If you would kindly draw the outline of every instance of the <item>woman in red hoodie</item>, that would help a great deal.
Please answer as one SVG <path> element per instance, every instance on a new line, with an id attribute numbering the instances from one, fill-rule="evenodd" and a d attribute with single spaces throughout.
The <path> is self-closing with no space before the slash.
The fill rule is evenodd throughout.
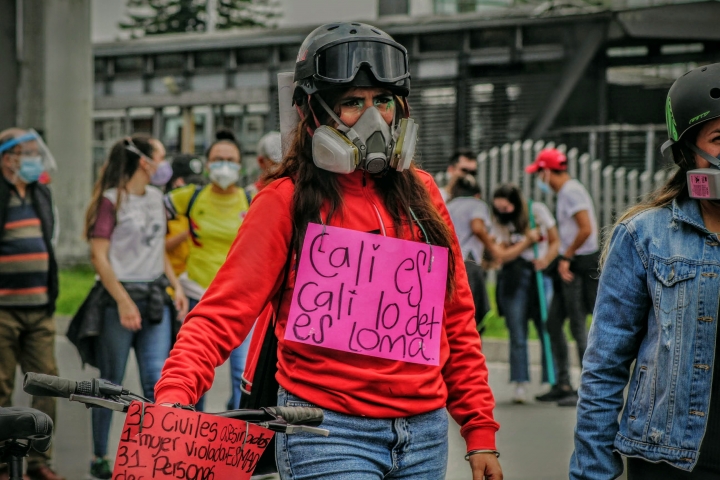
<path id="1" fill-rule="evenodd" d="M 327 24 L 313 31 L 301 46 L 295 70 L 295 100 L 301 119 L 292 143 L 271 183 L 256 196 L 225 262 L 199 304 L 188 317 L 156 388 L 157 403 L 191 405 L 212 385 L 214 371 L 245 338 L 257 317 L 268 303 L 278 304 L 274 332 L 278 339 L 278 405 L 312 405 L 323 409 L 330 436 L 278 435 L 276 453 L 281 479 L 444 479 L 447 461 L 448 423 L 445 407 L 462 427 L 474 480 L 502 478 L 495 441 L 494 401 L 474 319 L 474 307 L 458 243 L 441 196 L 431 176 L 412 164 L 416 127 L 408 115 L 409 75 L 406 50 L 387 34 L 367 24 Z M 397 251 L 377 266 L 357 257 L 356 249 L 333 247 L 335 239 L 368 246 L 365 260 L 394 244 Z M 353 289 L 315 263 L 322 257 L 329 269 L 357 268 Z M 403 325 L 401 336 L 379 335 L 380 330 L 393 328 Z M 372 297 L 380 288 L 379 302 L 396 300 L 382 308 Z M 441 275 L 440 282 L 429 288 L 431 275 Z M 324 284 L 337 289 L 318 293 Z M 337 342 L 349 333 L 348 343 Z M 436 296 L 438 309 L 430 308 Z"/>

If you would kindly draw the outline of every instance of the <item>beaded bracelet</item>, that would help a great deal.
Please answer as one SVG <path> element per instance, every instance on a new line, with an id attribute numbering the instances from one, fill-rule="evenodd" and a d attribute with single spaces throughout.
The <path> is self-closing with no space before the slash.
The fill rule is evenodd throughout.
<path id="1" fill-rule="evenodd" d="M 499 451 L 487 449 L 481 449 L 479 450 L 473 450 L 468 452 L 465 456 L 465 460 L 469 462 L 469 457 L 476 454 L 481 454 L 490 453 L 494 454 L 498 459 L 500 455 Z"/>

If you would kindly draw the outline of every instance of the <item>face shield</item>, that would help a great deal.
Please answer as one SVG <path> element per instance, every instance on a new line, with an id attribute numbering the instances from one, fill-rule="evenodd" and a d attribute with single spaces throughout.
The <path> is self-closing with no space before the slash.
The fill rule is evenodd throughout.
<path id="1" fill-rule="evenodd" d="M 27 183 L 37 181 L 43 172 L 50 172 L 56 170 L 57 166 L 54 157 L 40 135 L 36 131 L 31 129 L 26 133 L 0 145 L 0 156 L 11 153 L 13 169 L 16 175 Z"/>

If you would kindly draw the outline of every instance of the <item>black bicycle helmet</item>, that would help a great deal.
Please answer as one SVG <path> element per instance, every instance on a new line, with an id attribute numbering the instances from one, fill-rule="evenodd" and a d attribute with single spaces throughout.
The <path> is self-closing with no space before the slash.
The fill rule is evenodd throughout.
<path id="1" fill-rule="evenodd" d="M 319 27 L 307 36 L 300 48 L 295 67 L 294 78 L 295 84 L 294 99 L 296 103 L 301 104 L 307 96 L 330 88 L 350 86 L 359 87 L 385 87 L 398 96 L 407 97 L 409 93 L 410 81 L 407 50 L 389 35 L 376 27 L 360 23 L 331 23 Z"/>
<path id="2" fill-rule="evenodd" d="M 712 119 L 720 117 L 720 63 L 696 68 L 688 72 L 676 80 L 669 90 L 666 102 L 666 121 L 669 140 L 663 144 L 662 149 L 663 153 L 672 145 L 681 141 L 686 132 L 697 125 Z"/>

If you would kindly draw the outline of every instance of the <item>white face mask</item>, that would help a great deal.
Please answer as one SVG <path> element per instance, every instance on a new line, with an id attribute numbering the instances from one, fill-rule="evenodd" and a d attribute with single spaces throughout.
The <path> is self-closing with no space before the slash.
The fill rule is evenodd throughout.
<path id="1" fill-rule="evenodd" d="M 208 165 L 209 171 L 209 178 L 212 182 L 223 190 L 225 190 L 229 187 L 237 182 L 239 178 L 240 165 L 237 163 L 225 161 L 216 161 L 218 162 L 213 162 Z"/>

